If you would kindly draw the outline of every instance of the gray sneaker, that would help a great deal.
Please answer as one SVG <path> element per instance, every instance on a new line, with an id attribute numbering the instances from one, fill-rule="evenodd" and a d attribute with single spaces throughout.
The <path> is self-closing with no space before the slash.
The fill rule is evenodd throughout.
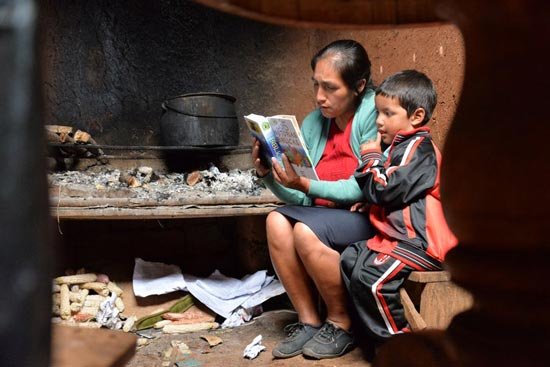
<path id="1" fill-rule="evenodd" d="M 319 327 L 315 327 L 311 325 L 299 322 L 287 325 L 284 330 L 287 334 L 287 338 L 276 346 L 272 351 L 272 355 L 277 358 L 289 358 L 301 354 L 303 346 L 319 331 Z"/>
<path id="2" fill-rule="evenodd" d="M 309 357 L 319 359 L 339 357 L 344 354 L 355 346 L 355 341 L 353 335 L 329 322 L 325 322 L 325 323 L 316 335 L 303 346 L 303 355 Z"/>

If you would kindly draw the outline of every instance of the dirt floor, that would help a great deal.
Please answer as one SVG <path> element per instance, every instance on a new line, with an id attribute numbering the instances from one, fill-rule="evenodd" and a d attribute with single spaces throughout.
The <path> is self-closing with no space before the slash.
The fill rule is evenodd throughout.
<path id="1" fill-rule="evenodd" d="M 138 348 L 134 357 L 128 362 L 127 367 L 158 367 L 162 366 L 181 367 L 220 366 L 228 367 L 239 366 L 281 366 L 293 367 L 308 366 L 340 366 L 345 367 L 370 366 L 369 358 L 363 348 L 357 348 L 340 358 L 320 360 L 307 359 L 300 355 L 289 359 L 273 359 L 271 352 L 276 343 L 284 337 L 283 328 L 288 323 L 295 322 L 297 316 L 293 311 L 285 310 L 275 310 L 266 312 L 255 318 L 251 324 L 231 329 L 223 329 L 181 334 L 158 334 L 145 345 Z M 251 360 L 242 357 L 245 348 L 257 335 L 262 335 L 262 344 L 267 348 L 255 358 Z M 224 342 L 212 347 L 200 336 L 213 335 L 220 337 Z M 177 345 L 182 342 L 190 349 L 185 352 L 185 346 Z"/>

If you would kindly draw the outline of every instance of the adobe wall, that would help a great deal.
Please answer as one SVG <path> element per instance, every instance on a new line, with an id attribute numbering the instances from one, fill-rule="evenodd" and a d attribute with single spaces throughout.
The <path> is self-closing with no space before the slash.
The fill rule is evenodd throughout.
<path id="1" fill-rule="evenodd" d="M 250 113 L 272 114 L 283 113 L 296 114 L 299 120 L 315 107 L 309 62 L 314 52 L 330 41 L 340 38 L 355 38 L 365 46 L 371 58 L 374 82 L 378 83 L 389 74 L 405 68 L 415 68 L 425 72 L 434 80 L 439 94 L 439 102 L 431 124 L 436 143 L 442 147 L 459 99 L 464 71 L 464 47 L 460 33 L 454 26 L 338 31 L 287 28 L 257 22 L 218 12 L 189 1 L 102 1 L 42 0 L 41 7 L 39 42 L 41 56 L 44 120 L 47 124 L 68 124 L 89 132 L 99 144 L 128 145 L 160 145 L 159 125 L 162 101 L 168 97 L 186 93 L 210 91 L 230 94 L 237 98 L 236 106 L 239 116 Z M 59 266 L 86 266 L 83 257 L 129 261 L 135 256 L 143 256 L 160 261 L 173 262 L 204 271 L 220 268 L 232 273 L 269 266 L 265 244 L 264 217 L 252 217 L 166 221 L 91 222 L 67 221 L 60 223 L 58 258 Z M 227 156 L 227 167 L 250 168 L 249 154 Z M 250 136 L 241 122 L 240 145 L 250 145 Z M 235 260 L 244 266 L 235 268 Z"/>
<path id="2" fill-rule="evenodd" d="M 186 93 L 211 91 L 230 94 L 237 98 L 236 107 L 239 116 L 249 113 L 272 114 L 281 113 L 296 114 L 301 120 L 314 106 L 311 82 L 310 58 L 317 49 L 336 38 L 353 38 L 363 43 L 373 63 L 372 72 L 376 83 L 397 70 L 415 68 L 425 72 L 433 79 L 439 92 L 439 102 L 432 126 L 437 143 L 442 145 L 458 100 L 463 76 L 464 50 L 460 33 L 452 26 L 405 28 L 382 30 L 333 31 L 287 28 L 258 22 L 218 12 L 189 1 L 93 1 L 44 0 L 41 4 L 40 45 L 44 96 L 45 120 L 46 124 L 68 124 L 90 132 L 99 144 L 130 145 L 160 145 L 159 126 L 162 100 Z M 250 140 L 241 118 L 241 145 L 248 145 Z"/>

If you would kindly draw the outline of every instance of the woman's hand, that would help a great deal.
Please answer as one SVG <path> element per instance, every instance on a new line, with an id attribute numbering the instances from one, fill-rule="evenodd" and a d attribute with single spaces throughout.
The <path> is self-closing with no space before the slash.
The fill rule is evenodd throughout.
<path id="1" fill-rule="evenodd" d="M 286 187 L 301 191 L 307 194 L 309 191 L 310 182 L 309 179 L 301 176 L 298 176 L 291 164 L 287 156 L 283 154 L 282 158 L 284 166 L 284 169 L 280 166 L 275 158 L 272 158 L 273 175 L 276 181 Z"/>
<path id="2" fill-rule="evenodd" d="M 368 203 L 364 202 L 357 202 L 350 207 L 350 211 L 355 212 L 364 212 L 368 211 Z"/>
<path id="3" fill-rule="evenodd" d="M 360 145 L 360 151 L 370 150 L 374 150 L 381 151 L 381 134 L 378 132 L 376 137 L 375 140 L 370 140 Z"/>
<path id="4" fill-rule="evenodd" d="M 252 161 L 254 166 L 256 170 L 256 172 L 259 177 L 263 177 L 269 174 L 270 170 L 270 169 L 264 166 L 261 161 L 260 156 L 260 142 L 256 139 L 254 137 L 253 141 L 252 150 L 251 156 L 252 154 Z"/>

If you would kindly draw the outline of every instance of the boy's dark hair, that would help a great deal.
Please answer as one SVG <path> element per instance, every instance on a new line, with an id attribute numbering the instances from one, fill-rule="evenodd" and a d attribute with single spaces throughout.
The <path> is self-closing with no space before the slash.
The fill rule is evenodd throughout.
<path id="1" fill-rule="evenodd" d="M 387 77 L 376 90 L 376 95 L 381 95 L 390 98 L 397 98 L 401 107 L 407 111 L 407 116 L 410 117 L 416 109 L 421 108 L 425 109 L 425 117 L 421 124 L 424 125 L 429 121 L 435 108 L 437 101 L 437 94 L 432 82 L 424 73 L 414 70 L 404 70 Z"/>
<path id="2" fill-rule="evenodd" d="M 334 64 L 348 88 L 357 92 L 361 97 L 368 88 L 374 89 L 371 78 L 371 62 L 365 49 L 358 41 L 344 39 L 335 41 L 329 44 L 317 52 L 313 57 L 311 61 L 311 67 L 314 71 L 319 60 L 329 56 L 334 56 Z M 362 78 L 367 82 L 363 91 L 359 92 L 357 89 Z"/>

